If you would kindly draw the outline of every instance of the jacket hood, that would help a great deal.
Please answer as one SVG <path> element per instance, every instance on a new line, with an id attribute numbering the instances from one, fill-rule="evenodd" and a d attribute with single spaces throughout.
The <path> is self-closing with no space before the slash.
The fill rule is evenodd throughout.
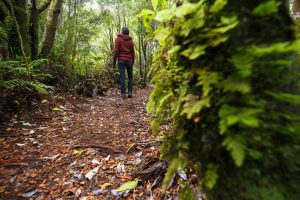
<path id="1" fill-rule="evenodd" d="M 118 37 L 120 37 L 124 40 L 126 41 L 127 40 L 132 40 L 132 38 L 130 36 L 122 34 L 119 34 Z"/>

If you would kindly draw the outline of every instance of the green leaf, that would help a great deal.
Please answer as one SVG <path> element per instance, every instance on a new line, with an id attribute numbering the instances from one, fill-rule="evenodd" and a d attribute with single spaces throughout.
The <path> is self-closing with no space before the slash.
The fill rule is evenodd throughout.
<path id="1" fill-rule="evenodd" d="M 56 107 L 51 109 L 54 111 L 64 111 L 61 109 Z"/>
<path id="2" fill-rule="evenodd" d="M 219 113 L 220 120 L 219 124 L 220 132 L 221 135 L 225 133 L 226 133 L 227 129 L 232 126 L 236 124 L 238 124 L 254 128 L 258 127 L 260 125 L 260 121 L 257 115 L 263 111 L 263 109 L 261 108 L 243 108 L 235 107 L 227 105 L 223 105 L 220 110 Z"/>
<path id="3" fill-rule="evenodd" d="M 87 150 L 83 149 L 81 150 L 74 150 L 73 153 L 75 155 L 80 155 Z"/>
<path id="4" fill-rule="evenodd" d="M 243 94 L 247 94 L 247 93 L 251 92 L 251 86 L 247 81 L 243 80 L 239 80 L 238 78 L 230 77 L 229 78 L 223 81 L 221 85 L 222 88 L 223 86 L 224 91 L 237 92 L 239 92 Z"/>
<path id="5" fill-rule="evenodd" d="M 166 192 L 169 183 L 174 174 L 178 168 L 182 167 L 182 160 L 178 159 L 175 159 L 171 161 L 168 168 L 163 181 L 162 187 L 162 191 Z"/>
<path id="6" fill-rule="evenodd" d="M 151 2 L 152 6 L 155 11 L 157 10 L 158 2 L 158 0 L 151 0 Z"/>
<path id="7" fill-rule="evenodd" d="M 275 0 L 272 0 L 262 3 L 258 6 L 252 11 L 252 14 L 258 16 L 263 16 L 272 14 L 277 12 L 278 10 L 279 5 L 280 7 L 281 2 Z"/>
<path id="8" fill-rule="evenodd" d="M 154 16 L 155 14 L 155 12 L 151 10 L 147 9 L 143 9 L 137 16 L 138 17 L 145 17 Z"/>
<path id="9" fill-rule="evenodd" d="M 48 103 L 48 100 L 46 99 L 44 99 L 40 102 L 43 104 L 44 104 Z"/>
<path id="10" fill-rule="evenodd" d="M 196 11 L 198 8 L 197 4 L 189 3 L 187 3 L 189 2 L 185 3 L 182 5 L 176 8 L 175 15 L 180 18 L 184 18 L 183 17 Z"/>
<path id="11" fill-rule="evenodd" d="M 211 164 L 208 164 L 207 170 L 206 170 L 204 178 L 205 185 L 208 189 L 212 189 L 216 183 L 218 179 L 217 168 L 218 167 L 214 164 L 210 163 Z"/>
<path id="12" fill-rule="evenodd" d="M 211 6 L 209 11 L 213 13 L 216 13 L 223 9 L 226 4 L 227 4 L 227 0 L 216 0 L 214 4 Z"/>
<path id="13" fill-rule="evenodd" d="M 180 45 L 176 45 L 172 47 L 168 52 L 169 55 L 171 55 L 178 52 L 181 48 L 181 46 Z"/>
<path id="14" fill-rule="evenodd" d="M 287 102 L 291 104 L 300 105 L 300 95 L 287 93 L 278 93 L 272 92 L 268 92 L 266 93 L 270 95 L 274 98 L 281 101 Z"/>
<path id="15" fill-rule="evenodd" d="M 121 192 L 122 192 L 126 190 L 130 190 L 135 188 L 138 184 L 138 179 L 136 179 L 133 181 L 127 182 L 122 185 L 117 189 L 114 191 Z"/>
<path id="16" fill-rule="evenodd" d="M 163 22 L 170 21 L 175 15 L 176 6 L 174 4 L 172 7 L 158 12 L 154 19 L 160 22 Z"/>
<path id="17" fill-rule="evenodd" d="M 225 146 L 228 151 L 230 151 L 232 157 L 235 163 L 235 165 L 239 167 L 242 166 L 245 158 L 245 142 L 246 144 L 244 137 L 240 136 L 227 136 L 223 142 L 223 146 Z"/>
<path id="18" fill-rule="evenodd" d="M 201 56 L 205 54 L 205 50 L 207 46 L 208 45 L 193 45 L 188 48 L 189 49 L 184 50 L 181 54 L 182 55 L 189 58 L 190 60 L 194 60 Z"/>

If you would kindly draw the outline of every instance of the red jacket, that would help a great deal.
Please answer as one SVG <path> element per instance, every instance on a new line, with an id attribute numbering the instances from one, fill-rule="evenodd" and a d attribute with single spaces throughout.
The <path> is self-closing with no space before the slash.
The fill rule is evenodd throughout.
<path id="1" fill-rule="evenodd" d="M 116 64 L 116 60 L 130 61 L 134 62 L 135 57 L 134 46 L 132 40 L 132 39 L 130 36 L 122 34 L 121 34 L 115 39 L 114 54 L 113 58 L 113 62 L 114 66 Z"/>

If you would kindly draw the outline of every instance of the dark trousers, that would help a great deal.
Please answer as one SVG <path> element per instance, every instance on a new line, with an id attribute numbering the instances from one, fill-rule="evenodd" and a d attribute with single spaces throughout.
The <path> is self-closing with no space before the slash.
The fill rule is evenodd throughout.
<path id="1" fill-rule="evenodd" d="M 133 81 L 133 62 L 129 61 L 125 61 L 122 60 L 118 61 L 118 66 L 120 74 L 120 78 L 119 80 L 121 89 L 121 93 L 124 94 L 126 93 L 125 78 L 125 70 L 127 70 L 128 80 L 128 92 L 132 93 Z"/>

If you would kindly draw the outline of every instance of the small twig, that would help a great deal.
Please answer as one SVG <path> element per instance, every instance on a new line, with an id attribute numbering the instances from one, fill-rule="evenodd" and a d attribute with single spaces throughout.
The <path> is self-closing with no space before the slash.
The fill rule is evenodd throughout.
<path id="1" fill-rule="evenodd" d="M 121 151 L 116 149 L 111 148 L 113 147 L 103 146 L 101 144 L 101 146 L 93 144 L 88 144 L 86 145 L 76 145 L 73 147 L 72 147 L 73 149 L 80 148 L 93 148 L 105 150 L 109 150 L 115 153 L 121 153 Z"/>
<path id="2" fill-rule="evenodd" d="M 19 135 L 6 134 L 0 134 L 0 137 L 17 137 Z"/>
<path id="3" fill-rule="evenodd" d="M 3 165 L 5 167 L 27 167 L 30 165 L 27 163 L 8 163 Z"/>

